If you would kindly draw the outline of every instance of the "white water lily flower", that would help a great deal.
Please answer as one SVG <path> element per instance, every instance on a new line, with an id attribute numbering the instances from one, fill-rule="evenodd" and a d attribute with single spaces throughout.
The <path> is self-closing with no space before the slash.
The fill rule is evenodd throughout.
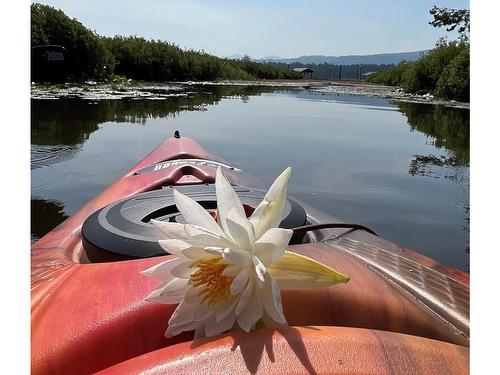
<path id="1" fill-rule="evenodd" d="M 280 290 L 325 287 L 342 282 L 347 282 L 350 278 L 309 258 L 285 250 L 293 234 L 292 230 L 278 228 L 285 211 L 287 184 L 292 168 L 287 168 L 272 185 L 263 200 L 248 219 L 238 196 L 219 168 L 216 174 L 216 191 L 218 206 L 217 223 L 205 209 L 192 199 L 174 189 L 174 199 L 177 207 L 188 224 L 174 223 L 150 220 L 169 239 L 159 241 L 160 246 L 169 253 L 177 256 L 141 272 L 162 281 L 159 287 L 146 297 L 147 301 L 166 304 L 179 304 L 171 317 L 165 336 L 170 337 L 185 331 L 196 330 L 195 337 L 212 336 L 239 327 L 247 333 L 259 323 L 269 327 L 287 324 L 283 311 Z"/>

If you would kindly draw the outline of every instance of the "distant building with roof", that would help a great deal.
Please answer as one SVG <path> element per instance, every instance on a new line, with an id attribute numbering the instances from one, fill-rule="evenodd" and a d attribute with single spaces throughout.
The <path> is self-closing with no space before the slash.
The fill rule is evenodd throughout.
<path id="1" fill-rule="evenodd" d="M 293 70 L 297 72 L 302 74 L 304 78 L 308 78 L 312 79 L 312 74 L 314 71 L 308 67 L 301 67 L 299 68 L 293 68 Z"/>

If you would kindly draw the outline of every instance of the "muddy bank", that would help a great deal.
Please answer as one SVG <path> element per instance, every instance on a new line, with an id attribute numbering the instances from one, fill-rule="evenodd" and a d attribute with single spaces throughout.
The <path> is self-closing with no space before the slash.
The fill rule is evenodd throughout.
<path id="1" fill-rule="evenodd" d="M 31 99 L 46 99 L 77 98 L 87 100 L 136 99 L 160 100 L 174 96 L 188 96 L 195 93 L 189 90 L 195 86 L 209 85 L 266 86 L 280 88 L 297 88 L 316 93 L 358 95 L 374 97 L 380 97 L 396 101 L 419 103 L 437 104 L 450 107 L 465 108 L 470 108 L 470 104 L 454 101 L 449 101 L 437 98 L 430 94 L 422 95 L 405 94 L 402 89 L 397 87 L 369 84 L 362 82 L 338 81 L 302 80 L 261 80 L 257 81 L 178 82 L 158 83 L 142 83 L 100 84 L 93 82 L 82 84 L 68 84 L 57 85 L 31 84 Z"/>

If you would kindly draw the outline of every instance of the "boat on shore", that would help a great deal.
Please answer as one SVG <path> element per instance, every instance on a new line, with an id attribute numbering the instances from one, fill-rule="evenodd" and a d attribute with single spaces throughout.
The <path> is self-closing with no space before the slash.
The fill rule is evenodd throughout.
<path id="1" fill-rule="evenodd" d="M 173 187 L 194 199 L 214 215 L 217 209 L 214 186 L 216 170 L 220 167 L 237 192 L 249 216 L 266 192 L 257 187 L 256 179 L 203 148 L 192 139 L 181 136 L 176 132 L 104 191 L 33 245 L 31 255 L 31 368 L 33 374 L 91 374 L 230 373 L 388 373 L 454 374 L 469 373 L 469 275 L 379 237 L 366 227 L 346 223 L 292 198 L 288 198 L 285 218 L 280 226 L 294 231 L 288 250 L 310 257 L 350 276 L 349 283 L 330 288 L 282 291 L 283 308 L 290 326 L 276 329 L 258 329 L 249 333 L 232 332 L 196 341 L 190 331 L 168 339 L 164 335 L 168 320 L 177 306 L 148 303 L 144 299 L 159 283 L 139 272 L 171 257 L 157 245 L 162 235 L 149 221 L 153 219 L 174 222 L 184 222 L 173 201 Z"/>

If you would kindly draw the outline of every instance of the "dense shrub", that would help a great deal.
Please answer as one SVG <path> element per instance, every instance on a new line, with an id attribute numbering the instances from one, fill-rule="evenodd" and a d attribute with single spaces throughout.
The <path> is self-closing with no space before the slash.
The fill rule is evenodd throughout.
<path id="1" fill-rule="evenodd" d="M 440 76 L 436 86 L 435 92 L 438 96 L 451 99 L 457 99 L 463 101 L 470 101 L 470 53 L 468 48 L 464 48 L 459 53 L 445 68 Z"/>
<path id="2" fill-rule="evenodd" d="M 410 69 L 410 75 L 405 76 L 405 81 L 403 81 L 403 88 L 410 92 L 416 92 L 421 90 L 430 91 L 435 90 L 439 79 L 444 70 L 459 53 L 464 48 L 468 48 L 465 44 L 452 42 L 448 43 L 440 41 L 435 48 L 415 62 L 413 69 Z M 409 84 L 406 80 L 412 80 L 416 83 Z"/>
<path id="3" fill-rule="evenodd" d="M 107 46 L 114 56 L 116 61 L 115 73 L 135 79 L 146 80 L 203 80 L 226 79 L 269 79 L 302 78 L 300 74 L 290 69 L 279 68 L 271 65 L 253 62 L 249 59 L 237 60 L 222 59 L 206 53 L 191 50 L 185 51 L 172 44 L 161 41 L 148 40 L 138 37 L 126 37 L 117 36 L 105 39 Z"/>
<path id="4" fill-rule="evenodd" d="M 255 77 L 237 66 L 233 62 L 204 53 L 191 50 L 185 51 L 174 45 L 163 41 L 155 40 L 149 40 L 139 37 L 128 37 L 116 36 L 112 38 L 104 38 L 107 46 L 116 59 L 115 74 L 123 75 L 136 80 L 154 80 L 158 81 L 177 80 L 203 80 L 226 79 L 250 79 Z"/>
<path id="5" fill-rule="evenodd" d="M 469 52 L 470 48 L 469 44 L 462 42 L 446 42 L 442 40 L 437 43 L 435 48 L 413 63 L 401 63 L 394 68 L 388 70 L 375 73 L 368 77 L 368 81 L 374 83 L 401 86 L 405 92 L 414 93 L 423 93 L 430 92 L 437 96 L 443 97 L 449 99 L 468 100 L 469 96 Z"/>
<path id="6" fill-rule="evenodd" d="M 294 71 L 289 68 L 281 68 L 270 64 L 266 64 L 254 62 L 247 56 L 240 60 L 236 60 L 232 61 L 238 67 L 244 70 L 253 76 L 262 79 L 297 79 L 302 78 L 302 74 Z"/>
<path id="7" fill-rule="evenodd" d="M 367 81 L 374 83 L 395 86 L 401 84 L 404 73 L 414 64 L 411 62 L 402 61 L 396 66 L 392 68 L 378 72 L 372 74 L 367 77 Z"/>
<path id="8" fill-rule="evenodd" d="M 99 36 L 76 20 L 68 18 L 61 10 L 57 10 L 49 6 L 38 4 L 31 4 L 31 47 L 48 44 L 61 45 L 66 48 L 65 59 L 66 71 L 70 80 L 82 80 L 91 78 L 96 79 L 106 79 L 110 77 L 113 72 L 114 66 L 114 58 L 105 45 Z"/>
<path id="9" fill-rule="evenodd" d="M 31 47 L 50 44 L 60 45 L 66 48 L 65 58 L 70 80 L 84 80 L 90 78 L 100 80 L 109 79 L 114 74 L 125 76 L 133 79 L 146 81 L 240 79 L 263 79 L 302 78 L 302 76 L 292 70 L 249 61 L 239 61 L 224 59 L 202 52 L 190 50 L 186 51 L 168 42 L 157 40 L 148 40 L 135 36 L 124 37 L 120 36 L 109 38 L 101 37 L 85 27 L 79 22 L 66 16 L 62 11 L 48 6 L 35 3 L 31 5 Z"/>

